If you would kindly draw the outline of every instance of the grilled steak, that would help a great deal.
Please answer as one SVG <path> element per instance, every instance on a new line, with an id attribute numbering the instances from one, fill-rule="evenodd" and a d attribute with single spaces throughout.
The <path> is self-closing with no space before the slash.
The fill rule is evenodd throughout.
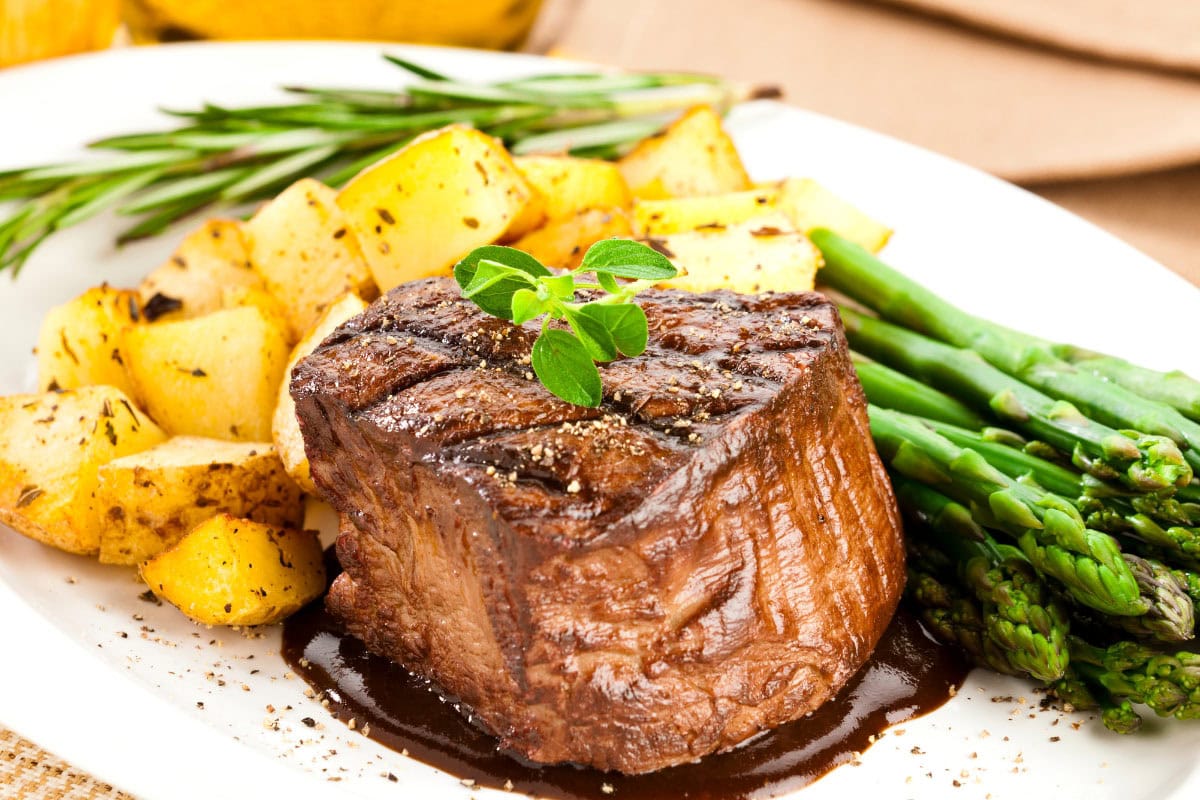
<path id="1" fill-rule="evenodd" d="M 534 381 L 527 362 L 537 323 L 519 327 L 479 312 L 447 278 L 400 286 L 331 336 L 295 370 L 292 389 L 315 482 L 342 516 L 337 551 L 345 571 L 333 584 L 326 603 L 371 650 L 403 664 L 457 698 L 512 751 L 538 762 L 570 761 L 634 774 L 651 771 L 736 745 L 759 731 L 798 718 L 827 700 L 866 660 L 895 610 L 903 585 L 903 547 L 893 496 L 869 436 L 864 402 L 833 305 L 816 293 L 751 296 L 652 290 L 638 296 L 651 325 L 647 353 L 601 366 L 606 398 L 598 410 L 561 403 Z"/>

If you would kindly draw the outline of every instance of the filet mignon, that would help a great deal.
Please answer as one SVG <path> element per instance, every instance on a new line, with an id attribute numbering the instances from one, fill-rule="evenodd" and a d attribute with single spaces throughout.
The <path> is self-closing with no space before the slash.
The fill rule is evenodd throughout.
<path id="1" fill-rule="evenodd" d="M 521 327 L 482 314 L 446 278 L 400 286 L 340 329 L 297 367 L 291 385 L 314 479 L 343 520 L 336 550 L 344 568 L 327 597 L 328 606 L 369 648 L 436 682 L 517 754 L 542 763 L 568 761 L 637 774 L 696 759 L 803 715 L 831 697 L 868 657 L 895 609 L 904 583 L 901 529 L 888 481 L 870 441 L 864 401 L 834 307 L 818 293 L 741 296 L 652 290 L 638 296 L 651 326 L 646 354 L 603 365 L 604 403 L 595 410 L 559 402 L 534 380 L 527 360 L 538 324 Z"/>

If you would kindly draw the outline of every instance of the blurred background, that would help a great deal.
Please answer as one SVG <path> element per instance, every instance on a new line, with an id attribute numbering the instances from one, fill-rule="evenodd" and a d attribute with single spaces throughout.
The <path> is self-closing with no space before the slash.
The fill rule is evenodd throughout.
<path id="1" fill-rule="evenodd" d="M 941 152 L 1022 185 L 1094 221 L 1200 284 L 1200 4 L 1192 0 L 719 0 L 461 0 L 452 4 L 419 0 L 240 0 L 0 0 L 0 66 L 106 47 L 210 38 L 371 38 L 541 52 L 633 68 L 684 68 L 783 87 L 788 102 L 870 127 Z"/>

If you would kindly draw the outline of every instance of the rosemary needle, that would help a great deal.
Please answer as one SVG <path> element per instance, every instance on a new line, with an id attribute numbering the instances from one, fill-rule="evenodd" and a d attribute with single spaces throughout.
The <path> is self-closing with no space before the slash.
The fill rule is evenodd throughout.
<path id="1" fill-rule="evenodd" d="M 400 148 L 421 133 L 455 123 L 468 124 L 502 139 L 515 152 L 566 152 L 610 159 L 663 126 L 681 109 L 704 102 L 724 111 L 739 100 L 764 95 L 709 76 L 678 73 L 623 74 L 593 73 L 547 75 L 483 84 L 460 81 L 398 57 L 384 57 L 411 77 L 409 84 L 394 92 L 348 88 L 285 87 L 297 99 L 293 103 L 230 108 L 208 102 L 198 109 L 165 111 L 180 122 L 177 129 L 112 136 L 90 144 L 102 157 L 0 172 L 0 202 L 9 205 L 0 221 L 0 268 L 16 275 L 43 240 L 104 210 L 138 218 L 118 236 L 118 243 L 155 235 L 179 219 L 215 205 L 236 206 L 268 198 L 294 180 L 311 175 L 338 187 L 366 166 Z"/>

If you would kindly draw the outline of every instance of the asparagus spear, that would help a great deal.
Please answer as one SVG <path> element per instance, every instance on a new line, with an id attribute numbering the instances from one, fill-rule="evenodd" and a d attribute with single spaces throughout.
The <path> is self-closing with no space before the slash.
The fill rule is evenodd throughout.
<path id="1" fill-rule="evenodd" d="M 983 361 L 974 352 L 950 346 L 843 307 L 841 314 L 848 339 L 855 349 L 955 395 L 978 408 L 989 410 L 1035 438 L 1043 440 L 1069 455 L 1079 468 L 1101 479 L 1116 479 L 1138 492 L 1159 492 L 1188 484 L 1193 474 L 1175 444 L 1169 438 L 1114 430 L 1088 419 L 1069 403 L 1052 399 Z"/>
<path id="2" fill-rule="evenodd" d="M 1101 684 L 1089 680 L 1081 675 L 1078 670 L 1071 668 L 1063 678 L 1053 683 L 1050 688 L 1061 700 L 1069 706 L 1066 710 L 1100 710 L 1105 727 L 1119 734 L 1132 734 L 1141 728 L 1142 718 L 1136 713 L 1128 699 L 1115 697 Z"/>
<path id="3" fill-rule="evenodd" d="M 1183 454 L 1193 469 L 1200 472 L 1200 424 L 1185 417 L 1173 407 L 1139 395 L 1090 371 L 1079 369 L 1055 355 L 1050 342 L 990 322 L 964 312 L 887 265 L 857 245 L 823 229 L 810 234 L 826 260 L 821 279 L 896 323 L 962 348 L 969 348 L 995 367 L 1057 399 L 1068 401 L 1090 418 L 1115 428 L 1134 430 L 1146 435 L 1166 437 L 1185 449 Z"/>
<path id="4" fill-rule="evenodd" d="M 1188 652 L 1166 653 L 1133 642 L 1123 641 L 1106 648 L 1097 647 L 1073 635 L 1069 640 L 1073 668 L 1088 681 L 1101 685 L 1115 696 L 1146 705 L 1159 715 L 1185 719 L 1200 718 L 1200 654 Z"/>
<path id="5" fill-rule="evenodd" d="M 907 593 L 920 609 L 919 616 L 939 640 L 960 646 L 973 663 L 1004 674 L 1026 675 L 1020 667 L 1010 662 L 1006 653 L 986 634 L 982 611 L 978 602 L 954 586 L 942 581 L 932 572 L 923 569 L 921 565 L 909 563 Z"/>
<path id="6" fill-rule="evenodd" d="M 1053 598 L 1019 550 L 996 542 L 973 521 L 970 510 L 923 484 L 900 476 L 893 479 L 902 508 L 926 524 L 923 535 L 931 537 L 934 544 L 954 560 L 960 582 L 972 592 L 981 605 L 985 634 L 1004 651 L 1009 663 L 1035 678 L 1048 681 L 1061 678 L 1068 664 L 1067 635 L 1069 629 L 1066 612 Z"/>
<path id="7" fill-rule="evenodd" d="M 986 426 L 986 421 L 967 406 L 954 398 L 875 361 L 870 360 L 856 353 L 852 353 L 852 360 L 868 400 L 875 405 L 927 418 L 935 419 L 967 429 L 979 429 Z"/>
<path id="8" fill-rule="evenodd" d="M 1173 570 L 1160 562 L 1125 553 L 1124 558 L 1131 569 L 1144 596 L 1152 598 L 1152 607 L 1145 615 L 1134 617 L 1128 616 L 1100 615 L 1100 621 L 1136 637 L 1167 642 L 1178 642 L 1190 640 L 1194 636 L 1195 614 L 1195 604 L 1187 589 L 1185 579 L 1178 570 Z"/>
<path id="9" fill-rule="evenodd" d="M 1104 613 L 1133 616 L 1147 613 L 1152 603 L 1143 595 L 1115 540 L 1109 535 L 1086 528 L 1077 510 L 1070 503 L 1035 486 L 1018 483 L 987 463 L 977 452 L 962 449 L 931 430 L 915 418 L 870 406 L 870 428 L 881 456 L 895 471 L 933 487 L 970 508 L 975 520 L 1014 536 L 1022 552 L 1040 573 L 1055 578 L 1082 604 Z"/>
<path id="10" fill-rule="evenodd" d="M 1189 554 L 1200 545 L 1200 530 L 1189 530 L 1200 527 L 1200 503 L 1188 501 L 1195 493 L 1195 483 L 1179 490 L 1175 496 L 1141 495 L 1111 503 L 1103 485 L 1035 454 L 1031 445 L 1008 431 L 988 426 L 954 398 L 858 354 L 851 354 L 869 402 L 879 406 L 922 417 L 937 431 L 960 446 L 975 449 L 1003 472 L 1014 478 L 1029 474 L 1047 490 L 1073 500 L 1093 527 L 1113 533 L 1113 528 L 1100 524 L 1091 515 L 1100 511 L 1117 513 L 1119 524 L 1114 530 L 1135 532 L 1146 539 Z"/>
<path id="11" fill-rule="evenodd" d="M 1132 391 L 1139 395 L 1171 406 L 1190 419 L 1200 422 L 1200 382 L 1180 371 L 1160 372 L 1142 367 L 1119 358 L 1098 353 L 1073 346 L 1072 345 L 1052 345 L 1052 350 L 1056 355 L 1081 369 L 1107 379 Z"/>
<path id="12" fill-rule="evenodd" d="M 1082 476 L 1058 465 L 989 438 L 992 428 L 978 433 L 934 420 L 925 420 L 929 427 L 958 446 L 976 451 L 992 465 L 1009 477 L 1019 479 L 1027 476 L 1047 491 L 1070 500 L 1083 515 L 1087 524 L 1098 530 L 1135 536 L 1148 543 L 1191 560 L 1200 559 L 1200 529 L 1189 526 L 1160 524 L 1148 515 L 1140 512 L 1123 497 L 1096 497 L 1089 495 Z"/>

